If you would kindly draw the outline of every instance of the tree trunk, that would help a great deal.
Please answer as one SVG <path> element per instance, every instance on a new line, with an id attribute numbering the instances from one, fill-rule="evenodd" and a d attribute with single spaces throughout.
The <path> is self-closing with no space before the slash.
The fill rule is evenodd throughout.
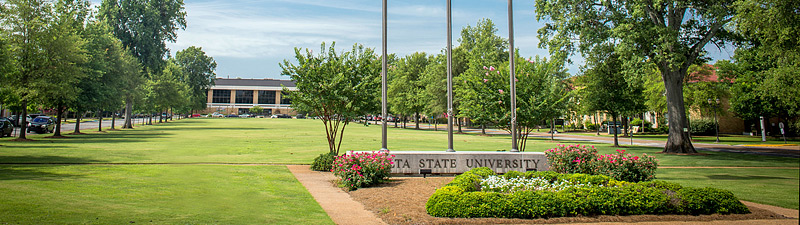
<path id="1" fill-rule="evenodd" d="M 17 123 L 20 125 L 20 134 L 18 138 L 19 139 L 26 139 L 27 127 L 27 123 L 26 119 L 27 115 L 27 100 L 22 100 L 22 111 L 19 117 L 20 120 L 21 121 Z"/>
<path id="2" fill-rule="evenodd" d="M 102 126 L 103 116 L 102 111 L 98 110 L 99 117 L 98 126 L 98 131 L 102 131 Z"/>
<path id="3" fill-rule="evenodd" d="M 551 141 L 554 140 L 555 126 L 555 119 L 552 119 L 551 122 L 551 127 L 550 131 L 551 135 Z"/>
<path id="4" fill-rule="evenodd" d="M 482 123 L 481 126 L 481 132 L 484 136 L 486 134 L 485 131 L 485 124 Z"/>
<path id="5" fill-rule="evenodd" d="M 73 133 L 74 134 L 80 134 L 80 124 L 82 116 L 82 114 L 83 113 L 79 112 L 77 113 L 76 114 L 76 122 L 75 127 Z"/>
<path id="6" fill-rule="evenodd" d="M 419 112 L 415 112 L 415 129 L 420 129 L 419 125 L 420 115 L 419 117 Z"/>
<path id="7" fill-rule="evenodd" d="M 60 137 L 62 136 L 61 131 L 62 119 L 64 112 L 64 107 L 62 106 L 58 106 L 57 110 L 56 127 L 53 137 Z"/>
<path id="8" fill-rule="evenodd" d="M 112 113 L 112 115 L 111 128 L 109 129 L 114 130 L 115 128 L 115 124 L 116 116 L 118 112 L 119 111 L 116 111 Z"/>
<path id="9" fill-rule="evenodd" d="M 691 140 L 687 132 L 683 132 L 684 128 L 687 128 L 688 123 L 686 113 L 683 95 L 682 76 L 685 72 L 681 74 L 681 71 L 667 71 L 662 67 L 662 75 L 665 85 L 667 102 L 669 134 L 663 153 L 697 153 L 691 142 Z"/>
<path id="10" fill-rule="evenodd" d="M 124 124 L 122 128 L 125 129 L 131 129 L 133 128 L 131 119 L 132 117 L 132 101 L 130 97 L 127 97 L 126 99 L 125 114 L 125 120 Z"/>
<path id="11" fill-rule="evenodd" d="M 612 119 L 613 125 L 609 125 L 609 129 L 614 133 L 614 147 L 620 147 L 618 142 L 618 138 L 617 119 L 617 115 L 612 113 Z"/>
<path id="12" fill-rule="evenodd" d="M 458 133 L 463 133 L 462 130 L 462 123 L 461 118 L 458 118 L 457 123 L 458 129 Z M 456 119 L 455 117 L 454 119 Z"/>
<path id="13" fill-rule="evenodd" d="M 599 120 L 599 112 L 596 112 L 594 118 L 596 129 L 596 135 L 600 136 L 600 128 L 601 128 Z"/>
<path id="14" fill-rule="evenodd" d="M 624 133 L 624 137 L 628 137 L 629 133 L 628 134 L 629 123 L 628 125 L 628 120 L 624 118 L 621 118 L 622 122 L 621 120 L 622 124 Z"/>

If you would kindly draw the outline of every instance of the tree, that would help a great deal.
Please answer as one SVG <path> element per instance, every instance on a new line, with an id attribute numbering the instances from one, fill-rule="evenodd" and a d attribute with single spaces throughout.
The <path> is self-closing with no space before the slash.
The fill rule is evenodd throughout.
<path id="1" fill-rule="evenodd" d="M 217 64 L 213 58 L 214 57 L 207 56 L 200 47 L 192 46 L 182 51 L 177 51 L 175 59 L 176 63 L 183 69 L 183 76 L 179 78 L 181 82 L 187 84 L 189 89 L 189 105 L 190 110 L 201 110 L 206 108 L 207 96 L 209 88 L 214 84 L 214 80 L 216 77 L 215 71 Z"/>
<path id="2" fill-rule="evenodd" d="M 736 62 L 722 61 L 717 63 L 721 75 L 736 80 L 731 88 L 732 95 L 730 102 L 732 111 L 746 120 L 757 120 L 759 116 L 771 117 L 776 116 L 788 121 L 795 117 L 794 128 L 800 127 L 800 120 L 795 119 L 800 115 L 800 91 L 796 88 L 800 82 L 800 39 L 797 35 L 800 30 L 800 16 L 798 12 L 799 1 L 761 0 L 743 0 L 735 3 L 737 15 L 734 19 L 734 26 L 743 39 L 736 43 L 738 47 L 733 58 Z"/>
<path id="3" fill-rule="evenodd" d="M 610 42 L 615 44 L 618 54 L 629 58 L 626 63 L 650 63 L 659 69 L 665 85 L 668 110 L 669 136 L 663 152 L 669 153 L 696 153 L 688 135 L 682 131 L 687 125 L 682 86 L 685 77 L 690 66 L 704 60 L 704 48 L 709 41 L 721 47 L 732 38 L 725 26 L 731 20 L 734 14 L 733 5 L 726 1 L 686 1 L 678 0 L 656 1 L 610 1 L 536 0 L 537 20 L 549 20 L 545 26 L 539 30 L 540 46 L 549 48 L 551 54 L 565 56 L 579 50 L 583 55 L 587 55 L 596 48 Z"/>
<path id="4" fill-rule="evenodd" d="M 260 115 L 264 110 L 261 106 L 255 105 L 257 106 L 253 106 L 250 110 L 250 112 L 256 114 L 256 115 Z"/>
<path id="5" fill-rule="evenodd" d="M 296 65 L 285 59 L 281 65 L 282 75 L 289 76 L 296 84 L 297 90 L 290 92 L 285 89 L 292 101 L 293 107 L 297 110 L 319 116 L 325 127 L 330 153 L 338 155 L 346 126 L 353 120 L 370 112 L 375 112 L 379 108 L 380 90 L 380 61 L 372 49 L 366 48 L 361 45 L 355 44 L 350 51 L 339 53 L 335 52 L 335 42 L 329 47 L 322 43 L 319 54 L 314 55 L 310 49 L 295 48 L 295 58 L 298 64 Z"/>
<path id="6" fill-rule="evenodd" d="M 631 83 L 627 82 L 624 75 L 621 70 L 622 62 L 618 55 L 610 52 L 606 54 L 593 55 L 587 59 L 588 68 L 584 73 L 580 80 L 584 87 L 580 92 L 582 96 L 582 102 L 589 110 L 603 111 L 611 115 L 614 124 L 609 124 L 609 129 L 616 131 L 616 127 L 618 117 L 627 113 L 637 112 L 644 109 L 644 105 L 641 102 L 643 89 L 641 84 Z M 619 148 L 618 139 L 618 134 L 614 131 L 614 146 Z"/>
<path id="7" fill-rule="evenodd" d="M 563 67 L 563 62 L 556 60 L 549 60 L 537 57 L 526 59 L 518 56 L 516 63 L 517 110 L 517 121 L 516 132 L 521 136 L 516 140 L 520 151 L 525 151 L 528 135 L 541 121 L 555 118 L 564 114 L 569 97 L 565 80 L 568 75 Z M 511 111 L 509 85 L 510 69 L 507 61 L 497 67 L 491 66 L 487 67 L 483 75 L 477 79 L 467 76 L 465 87 L 473 89 L 476 96 L 468 96 L 464 100 L 465 104 L 482 104 L 486 106 L 484 114 L 493 118 L 501 128 L 511 133 Z"/>
<path id="8" fill-rule="evenodd" d="M 165 113 L 172 108 L 179 107 L 187 102 L 187 97 L 189 97 L 186 92 L 187 88 L 185 84 L 180 82 L 179 79 L 185 75 L 182 74 L 183 70 L 172 60 L 168 60 L 163 72 L 153 75 L 152 78 L 147 81 L 147 85 L 149 88 L 149 93 L 148 98 L 149 102 L 153 103 L 154 109 L 160 114 Z M 159 116 L 159 123 L 163 122 L 164 116 Z"/>
<path id="9" fill-rule="evenodd" d="M 492 106 L 483 104 L 487 102 L 486 91 L 481 91 L 486 87 L 474 82 L 483 80 L 485 67 L 493 65 L 499 65 L 508 60 L 507 40 L 497 35 L 497 30 L 491 20 L 487 19 L 483 19 L 474 27 L 468 26 L 462 29 L 459 48 L 463 49 L 465 56 L 465 66 L 466 70 L 454 79 L 454 93 L 459 100 L 458 109 L 462 115 L 468 117 L 472 122 L 482 125 L 482 134 L 485 134 L 485 125 L 494 122 L 499 118 L 497 114 L 488 113 L 487 109 Z"/>
<path id="10" fill-rule="evenodd" d="M 80 50 L 80 46 L 83 42 L 73 29 L 74 21 L 69 21 L 75 14 L 63 14 L 69 11 L 65 5 L 59 5 L 43 0 L 10 0 L 4 2 L 4 9 L 1 23 L 4 28 L 9 46 L 11 50 L 10 55 L 13 59 L 11 73 L 5 75 L 4 82 L 14 95 L 20 98 L 20 118 L 26 118 L 29 104 L 33 101 L 44 99 L 53 93 L 67 93 L 62 91 L 70 91 L 70 86 L 79 78 L 79 73 L 76 68 L 84 59 Z M 26 139 L 26 126 L 21 126 L 19 139 Z M 53 103 L 56 99 L 47 99 L 47 103 Z"/>
<path id="11" fill-rule="evenodd" d="M 143 74 L 154 74 L 162 71 L 165 64 L 164 57 L 169 51 L 166 47 L 166 41 L 176 42 L 178 29 L 185 29 L 186 25 L 184 6 L 183 0 L 146 0 L 136 1 L 114 0 L 103 0 L 99 10 L 99 16 L 109 23 L 115 36 L 121 40 L 124 48 L 128 49 L 143 67 Z M 126 116 L 124 128 L 132 128 L 131 119 L 133 99 L 131 94 L 125 99 L 126 107 Z"/>
<path id="12" fill-rule="evenodd" d="M 392 81 L 389 85 L 388 90 L 388 96 L 390 96 L 388 100 L 393 112 L 403 115 L 415 114 L 416 129 L 419 129 L 419 120 L 420 114 L 424 109 L 426 104 L 424 92 L 425 85 L 422 80 L 423 73 L 427 66 L 430 59 L 425 53 L 416 52 L 401 59 L 396 63 L 394 69 L 390 71 L 394 74 Z"/>

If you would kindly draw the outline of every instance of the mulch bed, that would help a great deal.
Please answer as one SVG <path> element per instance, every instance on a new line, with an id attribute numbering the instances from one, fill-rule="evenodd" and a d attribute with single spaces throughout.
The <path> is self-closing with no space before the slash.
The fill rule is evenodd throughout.
<path id="1" fill-rule="evenodd" d="M 363 204 L 366 209 L 374 213 L 388 224 L 528 224 L 577 223 L 616 222 L 630 223 L 648 221 L 698 221 L 731 220 L 776 219 L 782 219 L 786 217 L 758 208 L 749 208 L 753 212 L 749 214 L 717 215 L 702 215 L 698 216 L 684 215 L 644 215 L 622 216 L 590 216 L 566 217 L 543 219 L 515 219 L 493 218 L 442 218 L 429 216 L 425 209 L 425 204 L 430 196 L 439 188 L 452 181 L 453 177 L 431 177 L 427 178 L 413 177 L 395 177 L 389 182 L 376 187 L 364 188 L 349 192 L 350 196 L 355 200 Z"/>

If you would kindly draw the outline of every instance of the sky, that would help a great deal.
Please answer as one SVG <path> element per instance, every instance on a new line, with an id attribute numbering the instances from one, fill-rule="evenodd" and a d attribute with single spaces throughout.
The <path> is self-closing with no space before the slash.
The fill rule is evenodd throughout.
<path id="1" fill-rule="evenodd" d="M 216 75 L 222 78 L 256 78 L 289 79 L 281 74 L 280 63 L 287 59 L 294 64 L 294 48 L 310 48 L 318 51 L 321 43 L 335 42 L 338 51 L 348 50 L 355 42 L 374 49 L 376 53 L 381 53 L 381 35 L 382 1 L 378 0 L 184 0 L 187 17 L 187 26 L 185 30 L 179 30 L 177 42 L 167 44 L 173 54 L 192 45 L 200 47 L 218 62 Z M 388 52 L 403 56 L 416 52 L 439 53 L 446 47 L 446 0 L 389 0 L 388 5 Z M 480 19 L 487 18 L 494 22 L 501 37 L 508 38 L 508 0 L 453 0 L 452 8 L 453 45 L 457 47 L 461 29 L 468 25 L 475 26 Z M 548 56 L 548 50 L 538 48 L 537 30 L 545 23 L 537 22 L 534 12 L 534 0 L 516 0 L 514 4 L 514 32 L 515 46 L 523 57 Z M 733 54 L 733 49 L 718 49 L 712 46 L 706 46 L 714 60 L 729 59 Z M 580 56 L 572 56 L 573 64 L 568 66 L 569 72 L 575 74 L 579 72 L 579 67 L 584 61 Z"/>

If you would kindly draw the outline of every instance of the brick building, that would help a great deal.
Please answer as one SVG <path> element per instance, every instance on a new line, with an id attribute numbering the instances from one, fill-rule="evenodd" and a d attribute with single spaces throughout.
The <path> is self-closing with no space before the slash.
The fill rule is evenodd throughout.
<path id="1" fill-rule="evenodd" d="M 259 106 L 264 109 L 264 114 L 268 115 L 275 114 L 297 114 L 291 107 L 291 99 L 285 97 L 285 93 L 283 93 L 283 86 L 292 91 L 296 90 L 295 82 L 288 80 L 264 79 L 237 79 L 217 78 L 214 85 L 209 89 L 207 97 L 207 108 L 203 113 L 210 113 L 217 112 L 225 114 L 239 114 L 249 113 L 250 109 L 255 106 Z"/>

